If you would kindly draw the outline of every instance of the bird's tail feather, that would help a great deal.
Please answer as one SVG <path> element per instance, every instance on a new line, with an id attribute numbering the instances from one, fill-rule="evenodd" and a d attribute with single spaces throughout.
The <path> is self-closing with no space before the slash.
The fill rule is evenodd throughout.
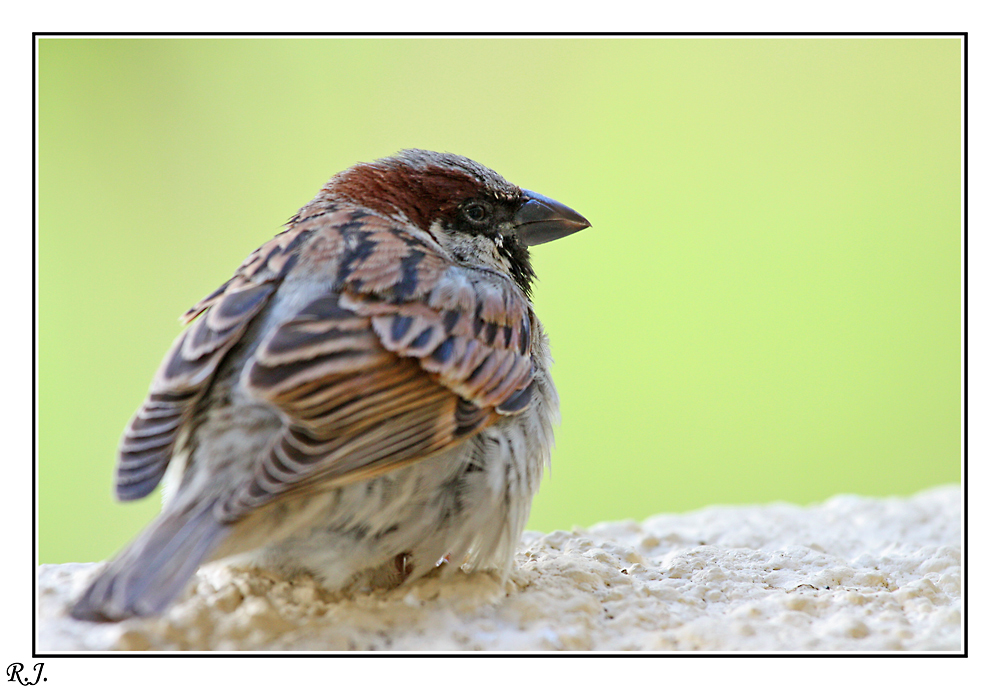
<path id="1" fill-rule="evenodd" d="M 111 561 L 90 585 L 71 610 L 72 617 L 83 620 L 104 621 L 122 620 L 129 617 L 150 615 L 162 612 L 181 591 L 199 566 L 209 557 L 229 531 L 229 527 L 219 523 L 213 514 L 214 502 L 205 502 L 184 511 L 162 513 L 130 544 Z"/>

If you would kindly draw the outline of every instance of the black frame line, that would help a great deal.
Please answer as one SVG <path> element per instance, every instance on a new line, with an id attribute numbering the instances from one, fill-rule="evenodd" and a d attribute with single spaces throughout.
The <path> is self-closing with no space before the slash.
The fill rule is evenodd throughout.
<path id="1" fill-rule="evenodd" d="M 79 658 L 349 658 L 365 657 L 386 658 L 474 657 L 489 658 L 523 657 L 588 658 L 669 658 L 679 657 L 734 658 L 968 658 L 968 534 L 969 530 L 968 501 L 968 175 L 969 32 L 683 32 L 675 33 L 653 32 L 360 32 L 335 33 L 317 32 L 39 32 L 32 32 L 32 210 L 33 241 L 32 246 L 32 513 L 32 659 Z M 964 500 L 963 569 L 964 616 L 963 652 L 958 653 L 936 652 L 846 652 L 758 652 L 601 652 L 402 652 L 363 651 L 325 652 L 192 652 L 37 652 L 37 645 L 37 371 L 37 280 L 37 222 L 38 108 L 37 103 L 38 39 L 59 37 L 204 38 L 290 38 L 311 37 L 334 38 L 372 37 L 502 37 L 632 38 L 741 37 L 765 38 L 776 37 L 957 37 L 963 39 L 963 85 L 962 108 L 963 190 L 962 352 L 964 364 L 962 373 L 963 439 L 962 475 Z"/>

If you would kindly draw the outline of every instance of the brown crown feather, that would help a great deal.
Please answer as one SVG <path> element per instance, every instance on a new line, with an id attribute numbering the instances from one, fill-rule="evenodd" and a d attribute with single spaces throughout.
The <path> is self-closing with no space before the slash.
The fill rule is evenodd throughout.
<path id="1" fill-rule="evenodd" d="M 410 149 L 394 157 L 380 159 L 370 163 L 360 163 L 332 178 L 322 190 L 321 196 L 342 197 L 387 216 L 402 215 L 422 229 L 428 230 L 435 221 L 452 217 L 461 203 L 471 198 L 491 196 L 495 198 L 516 199 L 521 196 L 521 190 L 491 170 L 471 160 L 458 155 Z"/>

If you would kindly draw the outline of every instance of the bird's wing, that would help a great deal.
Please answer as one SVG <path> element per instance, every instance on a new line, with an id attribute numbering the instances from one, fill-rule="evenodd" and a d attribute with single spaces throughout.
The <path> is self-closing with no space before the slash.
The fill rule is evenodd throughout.
<path id="1" fill-rule="evenodd" d="M 116 495 L 121 500 L 132 500 L 147 496 L 160 481 L 171 458 L 181 428 L 208 387 L 220 361 L 239 339 L 254 316 L 260 312 L 297 259 L 296 250 L 313 230 L 304 224 L 285 231 L 252 253 L 229 281 L 189 310 L 180 318 L 188 324 L 204 311 L 204 317 L 180 335 L 164 358 L 151 384 L 147 397 L 126 428 L 119 445 L 116 469 Z"/>
<path id="2" fill-rule="evenodd" d="M 516 414 L 529 406 L 533 385 L 530 346 L 532 313 L 526 298 L 511 281 L 493 273 L 460 267 L 402 226 L 377 216 L 355 216 L 351 222 L 328 224 L 314 244 L 336 260 L 327 263 L 333 276 L 331 292 L 313 301 L 266 337 L 243 372 L 243 384 L 251 394 L 275 406 L 286 421 L 282 432 L 249 479 L 216 505 L 218 518 L 230 522 L 278 496 L 313 491 L 369 477 L 412 463 L 456 444 L 503 415 Z"/>

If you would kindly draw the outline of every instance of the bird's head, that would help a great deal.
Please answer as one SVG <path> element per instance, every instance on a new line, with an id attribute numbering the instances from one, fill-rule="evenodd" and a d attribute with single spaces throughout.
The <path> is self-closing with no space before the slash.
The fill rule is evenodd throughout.
<path id="1" fill-rule="evenodd" d="M 489 267 L 506 273 L 528 294 L 533 276 L 528 247 L 564 237 L 591 225 L 585 218 L 563 204 L 510 183 L 494 171 L 470 159 L 454 154 L 408 149 L 395 156 L 358 164 L 333 177 L 320 193 L 320 197 L 344 199 L 424 231 L 459 264 Z"/>

